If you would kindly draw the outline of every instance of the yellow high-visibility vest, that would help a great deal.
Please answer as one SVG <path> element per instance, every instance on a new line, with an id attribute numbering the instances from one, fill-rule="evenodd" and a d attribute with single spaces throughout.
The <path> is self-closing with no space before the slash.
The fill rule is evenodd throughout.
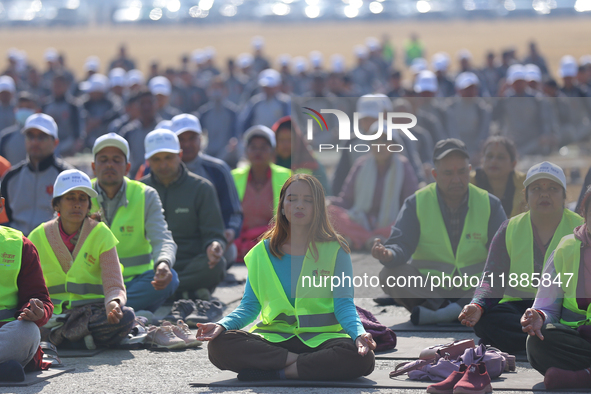
<path id="1" fill-rule="evenodd" d="M 330 279 L 325 282 L 328 286 L 323 286 L 323 278 L 333 276 L 337 253 L 340 247 L 338 242 L 317 243 L 319 257 L 316 262 L 309 248 L 306 253 L 296 289 L 295 306 L 290 303 L 272 264 L 265 243 L 261 240 L 245 257 L 245 262 L 247 266 L 249 282 L 261 306 L 261 322 L 252 327 L 250 331 L 273 343 L 281 342 L 296 336 L 304 342 L 308 347 L 316 347 L 329 339 L 338 338 L 350 338 L 339 323 L 334 312 L 334 301 L 331 289 L 331 283 Z M 316 288 L 313 284 L 322 285 Z"/>
<path id="2" fill-rule="evenodd" d="M 18 309 L 18 292 L 17 279 L 21 269 L 22 259 L 23 237 L 22 232 L 4 226 L 0 226 L 0 322 L 7 322 L 15 320 L 14 316 Z"/>
<path id="3" fill-rule="evenodd" d="M 273 203 L 274 201 L 273 214 L 277 211 L 281 189 L 286 181 L 290 178 L 292 173 L 290 169 L 279 166 L 273 163 L 270 163 L 271 173 L 271 179 L 273 194 Z M 237 168 L 231 171 L 237 190 L 240 201 L 242 202 L 246 189 L 250 167 L 249 165 L 245 167 Z"/>
<path id="4" fill-rule="evenodd" d="M 101 254 L 110 250 L 118 244 L 117 240 L 109 229 L 104 223 L 100 222 L 92 230 L 84 242 L 71 266 L 67 273 L 65 273 L 49 242 L 45 231 L 44 224 L 39 225 L 28 237 L 37 248 L 44 277 L 54 308 L 54 314 L 61 314 L 64 308 L 69 309 L 91 303 L 104 302 L 104 295 L 99 258 Z"/>
<path id="5" fill-rule="evenodd" d="M 154 264 L 151 253 L 152 247 L 149 241 L 146 237 L 145 228 L 145 195 L 146 185 L 142 183 L 125 178 L 126 186 L 126 190 L 127 206 L 120 206 L 114 216 L 110 227 L 111 231 L 120 243 L 117 246 L 117 252 L 121 263 L 123 267 L 123 276 L 125 283 L 149 270 L 154 270 Z M 96 198 L 92 198 L 92 203 L 91 212 L 96 212 L 100 210 L 99 204 Z M 96 183 L 96 179 L 93 179 L 93 187 Z"/>
<path id="6" fill-rule="evenodd" d="M 436 183 L 432 183 L 416 192 L 416 211 L 420 226 L 420 236 L 417 248 L 412 256 L 412 264 L 424 275 L 432 275 L 450 277 L 466 274 L 470 276 L 481 276 L 488 253 L 486 245 L 488 241 L 488 223 L 490 215 L 490 202 L 488 192 L 471 184 L 468 185 L 468 212 L 466 216 L 460 240 L 455 255 L 453 251 L 437 198 Z"/>
<path id="7" fill-rule="evenodd" d="M 510 274 L 517 274 L 520 279 L 522 274 L 526 273 L 530 281 L 534 272 L 534 255 L 533 251 L 534 243 L 534 239 L 530 212 L 528 211 L 510 219 L 506 232 L 506 242 L 507 250 L 511 260 L 510 270 Z M 544 257 L 544 263 L 556 248 L 561 239 L 565 236 L 573 233 L 574 228 L 580 225 L 584 222 L 583 218 L 577 214 L 567 209 L 564 209 L 562 218 L 554 234 Z M 525 287 L 515 287 L 507 286 L 505 289 L 505 296 L 499 303 L 511 301 L 520 301 L 523 299 L 531 299 L 535 298 L 537 289 L 531 286 Z"/>

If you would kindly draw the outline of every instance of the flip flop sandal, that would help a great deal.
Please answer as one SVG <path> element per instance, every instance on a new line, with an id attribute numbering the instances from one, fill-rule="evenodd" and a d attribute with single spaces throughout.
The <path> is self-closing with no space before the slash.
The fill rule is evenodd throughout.
<path id="1" fill-rule="evenodd" d="M 62 367 L 63 365 L 58 355 L 57 349 L 54 345 L 49 342 L 40 342 L 40 346 L 43 352 L 43 360 L 46 361 L 51 362 L 51 367 Z"/>

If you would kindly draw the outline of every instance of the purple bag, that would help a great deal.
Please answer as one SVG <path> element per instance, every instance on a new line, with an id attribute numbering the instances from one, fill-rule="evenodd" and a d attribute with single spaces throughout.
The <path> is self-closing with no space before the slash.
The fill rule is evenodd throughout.
<path id="1" fill-rule="evenodd" d="M 431 380 L 437 382 L 443 381 L 454 371 L 459 371 L 460 364 L 464 364 L 469 365 L 484 362 L 488 373 L 491 379 L 499 377 L 508 366 L 504 355 L 497 351 L 492 349 L 487 349 L 485 345 L 480 345 L 474 348 L 467 348 L 462 355 L 455 360 L 451 360 L 447 357 L 438 358 L 432 363 L 424 365 L 418 365 L 418 368 L 409 371 L 408 375 L 411 380 Z"/>
<path id="2" fill-rule="evenodd" d="M 389 328 L 378 322 L 378 321 L 372 313 L 358 306 L 356 306 L 357 311 L 365 331 L 371 334 L 377 345 L 376 352 L 393 349 L 396 347 L 397 339 L 396 334 Z"/>

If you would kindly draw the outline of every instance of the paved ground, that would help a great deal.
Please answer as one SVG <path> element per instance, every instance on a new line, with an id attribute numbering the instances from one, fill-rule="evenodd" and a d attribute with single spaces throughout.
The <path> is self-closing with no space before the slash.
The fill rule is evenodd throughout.
<path id="1" fill-rule="evenodd" d="M 189 383 L 214 375 L 219 372 L 208 360 L 206 346 L 202 348 L 171 352 L 160 352 L 145 350 L 130 351 L 124 350 L 110 350 L 90 358 L 68 358 L 62 360 L 67 367 L 75 367 L 75 371 L 26 388 L 0 388 L 0 393 L 56 393 L 63 394 L 96 393 L 214 393 L 222 392 L 241 393 L 303 393 L 334 394 L 336 389 L 284 388 L 261 388 L 228 390 L 203 388 L 192 388 Z M 356 304 L 372 311 L 385 324 L 394 317 L 409 314 L 402 307 L 376 307 L 370 298 L 357 298 Z M 458 339 L 474 337 L 471 333 L 398 332 L 398 341 L 422 341 L 426 338 L 445 338 L 454 337 Z M 216 290 L 216 296 L 228 303 L 226 313 L 231 312 L 238 304 L 244 285 L 234 282 Z M 376 272 L 376 267 L 367 255 L 355 254 L 353 258 L 356 274 L 363 272 Z M 424 390 L 380 390 L 338 389 L 338 393 L 424 393 Z M 376 369 L 382 371 L 385 375 L 394 368 L 399 361 L 376 360 Z M 244 266 L 230 269 L 235 279 L 242 280 L 246 274 Z M 518 363 L 518 369 L 530 368 L 527 363 Z M 164 314 L 162 309 L 158 315 Z"/>

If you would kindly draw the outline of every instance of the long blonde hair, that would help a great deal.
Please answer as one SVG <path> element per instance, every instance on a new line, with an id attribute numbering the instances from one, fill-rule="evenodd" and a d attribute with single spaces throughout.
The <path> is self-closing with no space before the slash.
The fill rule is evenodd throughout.
<path id="1" fill-rule="evenodd" d="M 290 224 L 286 216 L 281 213 L 286 195 L 287 188 L 293 183 L 298 181 L 305 182 L 310 188 L 312 194 L 313 208 L 312 222 L 309 229 L 307 243 L 312 252 L 314 259 L 318 261 L 318 251 L 316 242 L 329 242 L 334 241 L 338 242 L 343 250 L 350 254 L 350 249 L 344 238 L 335 231 L 328 217 L 325 202 L 325 198 L 323 188 L 319 181 L 313 176 L 306 174 L 295 174 L 290 177 L 282 187 L 276 213 L 271 228 L 263 234 L 262 239 L 269 239 L 269 249 L 274 256 L 281 258 L 284 254 L 280 248 L 286 241 L 290 234 Z"/>

